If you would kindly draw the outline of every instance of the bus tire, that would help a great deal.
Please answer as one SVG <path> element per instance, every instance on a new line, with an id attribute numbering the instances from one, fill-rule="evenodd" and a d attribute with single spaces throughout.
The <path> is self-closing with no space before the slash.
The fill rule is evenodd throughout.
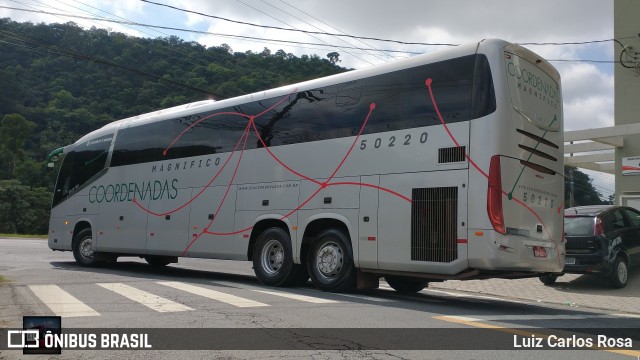
<path id="1" fill-rule="evenodd" d="M 628 281 L 628 267 L 625 258 L 621 256 L 617 256 L 613 263 L 612 269 L 609 278 L 610 284 L 615 288 L 623 288 L 627 285 Z"/>
<path id="2" fill-rule="evenodd" d="M 253 266 L 255 274 L 259 281 L 265 285 L 282 287 L 294 285 L 299 282 L 304 273 L 302 266 L 293 262 L 292 250 L 290 237 L 286 231 L 278 227 L 273 227 L 264 231 L 258 239 L 254 248 L 253 257 Z"/>
<path id="3" fill-rule="evenodd" d="M 98 259 L 99 255 L 95 250 L 95 243 L 92 234 L 91 228 L 85 228 L 77 233 L 74 238 L 72 244 L 72 248 L 74 257 L 77 263 L 84 266 L 95 266 L 99 263 Z"/>
<path id="4" fill-rule="evenodd" d="M 163 267 L 171 263 L 172 263 L 172 258 L 167 256 L 160 256 L 148 255 L 144 257 L 145 261 L 151 266 L 154 267 Z"/>
<path id="5" fill-rule="evenodd" d="M 548 274 L 546 275 L 539 276 L 539 279 L 543 284 L 548 285 L 554 285 L 558 277 L 558 275 L 554 274 Z"/>
<path id="6" fill-rule="evenodd" d="M 314 285 L 321 290 L 325 291 L 336 292 L 347 291 L 353 289 L 356 284 L 356 273 L 349 239 L 342 231 L 335 229 L 330 229 L 320 233 L 313 242 L 308 253 L 307 263 L 308 273 Z"/>
<path id="7" fill-rule="evenodd" d="M 399 276 L 385 276 L 385 280 L 396 292 L 405 294 L 412 293 L 416 293 L 422 290 L 428 286 L 429 281 L 426 279 L 415 278 L 411 278 Z"/>

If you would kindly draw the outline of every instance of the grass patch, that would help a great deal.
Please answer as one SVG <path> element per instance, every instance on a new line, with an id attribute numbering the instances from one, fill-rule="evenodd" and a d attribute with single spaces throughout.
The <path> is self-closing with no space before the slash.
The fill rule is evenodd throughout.
<path id="1" fill-rule="evenodd" d="M 0 233 L 0 238 L 8 238 L 17 239 L 21 238 L 32 239 L 47 239 L 48 235 L 34 235 L 14 234 L 4 234 Z"/>
<path id="2" fill-rule="evenodd" d="M 9 282 L 9 279 L 1 275 L 0 276 L 0 283 Z"/>

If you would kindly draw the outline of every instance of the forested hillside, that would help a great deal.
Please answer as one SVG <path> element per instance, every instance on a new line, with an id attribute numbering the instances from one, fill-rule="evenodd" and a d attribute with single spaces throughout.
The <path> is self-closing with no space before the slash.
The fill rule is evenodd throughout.
<path id="1" fill-rule="evenodd" d="M 235 52 L 225 44 L 208 48 L 196 42 L 186 42 L 177 37 L 146 39 L 95 28 L 87 30 L 72 23 L 47 25 L 15 22 L 9 19 L 0 19 L 0 233 L 47 233 L 50 196 L 55 174 L 46 172 L 46 156 L 54 149 L 75 142 L 80 136 L 115 120 L 189 102 L 212 98 L 226 98 L 347 71 L 337 65 L 338 53 L 332 53 L 326 58 L 305 55 L 298 57 L 280 50 L 273 52 L 266 48 L 261 52 Z"/>

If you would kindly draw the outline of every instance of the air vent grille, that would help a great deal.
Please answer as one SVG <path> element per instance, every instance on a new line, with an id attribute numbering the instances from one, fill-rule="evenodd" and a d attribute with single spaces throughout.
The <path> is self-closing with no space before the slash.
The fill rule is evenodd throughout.
<path id="1" fill-rule="evenodd" d="M 411 245 L 411 260 L 437 262 L 441 263 L 454 261 L 458 258 L 457 249 L 457 221 L 458 187 L 439 187 L 437 188 L 418 188 L 412 189 Z"/>
<path id="2" fill-rule="evenodd" d="M 557 162 L 557 158 L 543 152 L 534 148 L 519 144 L 518 146 L 522 149 L 543 158 Z"/>
<path id="3" fill-rule="evenodd" d="M 531 133 L 520 129 L 516 129 L 516 131 L 538 142 L 554 148 L 559 149 L 558 145 L 544 138 Z"/>
<path id="4" fill-rule="evenodd" d="M 465 161 L 466 146 L 460 146 L 461 147 L 438 148 L 438 163 L 446 163 L 461 162 Z"/>

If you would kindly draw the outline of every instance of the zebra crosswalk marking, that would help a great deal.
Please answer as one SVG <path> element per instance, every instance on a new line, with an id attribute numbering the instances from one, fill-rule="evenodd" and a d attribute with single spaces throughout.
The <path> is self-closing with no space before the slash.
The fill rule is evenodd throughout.
<path id="1" fill-rule="evenodd" d="M 74 317 L 97 316 L 101 315 L 93 309 L 64 290 L 56 285 L 28 285 L 31 290 L 55 315 L 63 317 Z"/>
<path id="2" fill-rule="evenodd" d="M 383 298 L 379 298 L 370 296 L 362 295 L 347 294 L 337 293 L 339 294 L 335 294 L 335 295 L 364 300 L 376 302 L 396 302 L 396 300 L 389 299 Z"/>
<path id="3" fill-rule="evenodd" d="M 170 287 L 215 300 L 229 304 L 238 307 L 266 307 L 270 305 L 233 295 L 202 287 L 179 282 L 156 282 L 158 284 Z"/>
<path id="4" fill-rule="evenodd" d="M 97 285 L 112 291 L 141 304 L 153 310 L 160 312 L 174 312 L 195 310 L 187 306 L 164 298 L 163 298 L 142 290 L 120 283 L 98 283 Z"/>
<path id="5" fill-rule="evenodd" d="M 319 304 L 326 303 L 338 303 L 338 301 L 320 298 L 290 293 L 272 291 L 260 290 L 253 290 L 253 291 L 267 294 L 272 295 L 288 298 L 301 301 Z"/>

